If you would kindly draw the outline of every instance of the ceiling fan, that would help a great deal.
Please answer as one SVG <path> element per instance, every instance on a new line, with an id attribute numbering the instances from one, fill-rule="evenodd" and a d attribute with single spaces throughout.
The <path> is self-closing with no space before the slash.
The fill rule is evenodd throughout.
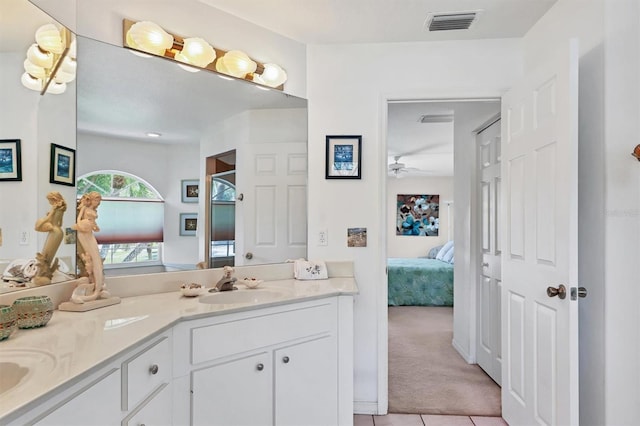
<path id="1" fill-rule="evenodd" d="M 389 176 L 393 176 L 397 178 L 401 178 L 405 174 L 411 172 L 416 172 L 420 170 L 416 168 L 409 168 L 403 163 L 398 162 L 401 156 L 394 156 L 394 163 L 389 164 L 388 169 Z"/>

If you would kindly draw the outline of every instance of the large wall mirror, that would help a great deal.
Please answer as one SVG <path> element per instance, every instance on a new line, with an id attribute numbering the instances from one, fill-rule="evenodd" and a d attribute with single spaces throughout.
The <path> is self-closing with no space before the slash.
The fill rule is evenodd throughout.
<path id="1" fill-rule="evenodd" d="M 64 93 L 42 95 L 37 91 L 28 89 L 21 83 L 27 51 L 35 41 L 35 30 L 46 24 L 58 22 L 26 0 L 3 0 L 0 5 L 0 97 L 3 103 L 0 118 L 0 140 L 20 140 L 21 173 L 20 180 L 0 181 L 0 274 L 12 267 L 18 276 L 23 272 L 29 274 L 37 253 L 42 251 L 48 233 L 35 231 L 35 222 L 46 216 L 51 207 L 47 199 L 47 194 L 54 191 L 60 193 L 68 203 L 61 223 L 65 230 L 73 224 L 75 217 L 75 187 L 50 182 L 51 152 L 52 143 L 70 149 L 76 149 L 76 85 L 73 81 L 67 84 Z M 57 256 L 60 260 L 60 272 L 54 275 L 53 283 L 70 279 L 75 271 L 75 243 L 72 238 L 64 238 L 57 250 Z M 1 280 L 0 292 L 11 291 L 21 288 L 19 282 Z"/>
<path id="2" fill-rule="evenodd" d="M 210 266 L 211 236 L 215 234 L 211 206 L 211 176 L 207 174 L 207 160 L 222 153 L 235 152 L 233 188 L 242 201 L 235 198 L 233 260 L 236 265 L 276 263 L 306 255 L 306 175 L 307 117 L 306 100 L 275 90 L 263 90 L 248 82 L 225 78 L 207 71 L 189 72 L 168 59 L 137 56 L 127 49 L 80 36 L 77 36 L 78 75 L 69 92 L 57 97 L 28 93 L 19 87 L 24 53 L 30 42 L 12 52 L 15 64 L 2 60 L 3 80 L 16 76 L 16 88 L 4 89 L 14 105 L 28 104 L 33 109 L 26 112 L 41 133 L 34 136 L 39 145 L 25 148 L 26 136 L 11 131 L 5 135 L 5 121 L 20 122 L 23 118 L 3 117 L 2 138 L 23 138 L 23 181 L 7 191 L 7 183 L 0 182 L 4 204 L 5 194 L 21 204 L 19 210 L 9 217 L 3 207 L 0 217 L 3 236 L 0 258 L 8 260 L 33 256 L 44 238 L 31 231 L 32 243 L 27 247 L 9 243 L 15 239 L 8 229 L 32 229 L 37 217 L 47 211 L 46 194 L 53 189 L 64 189 L 70 205 L 65 215 L 65 227 L 74 223 L 76 189 L 48 184 L 49 144 L 55 142 L 76 149 L 78 192 L 100 188 L 105 200 L 98 210 L 98 223 L 107 230 L 114 230 L 102 255 L 107 259 L 106 275 L 143 273 L 195 268 L 198 263 Z M 120 209 L 131 203 L 144 220 L 137 226 L 123 219 L 133 216 Z M 184 198 L 185 185 L 195 183 L 199 189 L 197 200 Z M 37 119 L 43 104 L 55 113 L 45 124 Z M 152 235 L 156 230 L 145 227 L 150 223 L 161 223 L 161 245 Z M 3 13 L 8 1 L 38 10 L 26 0 L 4 0 Z M 69 258 L 75 258 L 75 246 L 63 245 Z M 60 138 L 53 131 L 52 121 L 62 128 Z M 118 198 L 122 204 L 107 203 L 109 198 Z M 53 106 L 62 99 L 66 99 L 67 106 Z M 162 204 L 160 215 L 152 207 Z M 19 197 L 25 193 L 34 194 L 27 199 Z M 2 56 L 9 57 L 4 48 L 4 31 Z M 159 133 L 158 138 L 147 133 Z"/>

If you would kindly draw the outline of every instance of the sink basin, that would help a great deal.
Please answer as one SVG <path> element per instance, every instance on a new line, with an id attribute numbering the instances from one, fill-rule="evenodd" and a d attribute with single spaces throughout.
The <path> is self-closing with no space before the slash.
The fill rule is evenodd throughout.
<path id="1" fill-rule="evenodd" d="M 6 392 L 28 383 L 30 378 L 35 376 L 49 374 L 56 366 L 55 358 L 47 352 L 37 350 L 25 349 L 9 349 L 0 351 L 0 396 Z"/>
<path id="2" fill-rule="evenodd" d="M 255 290 L 241 290 L 215 293 L 200 297 L 199 301 L 202 303 L 213 304 L 257 304 L 281 300 L 287 296 L 286 292 L 274 290 L 257 289 Z"/>

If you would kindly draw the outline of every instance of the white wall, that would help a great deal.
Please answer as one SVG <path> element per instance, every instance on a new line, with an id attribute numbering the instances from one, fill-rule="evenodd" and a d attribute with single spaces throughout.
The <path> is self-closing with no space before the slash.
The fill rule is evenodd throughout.
<path id="1" fill-rule="evenodd" d="M 200 261 L 198 238 L 179 235 L 179 214 L 198 212 L 198 204 L 181 203 L 181 179 L 199 179 L 199 144 L 155 144 L 133 140 L 120 139 L 86 133 L 78 133 L 78 176 L 100 170 L 116 170 L 126 172 L 142 178 L 156 189 L 165 200 L 163 263 L 186 264 L 194 265 Z"/>
<path id="2" fill-rule="evenodd" d="M 521 53 L 519 39 L 458 42 L 336 45 L 314 45 L 308 47 L 309 151 L 309 241 L 313 242 L 319 230 L 328 229 L 328 246 L 309 245 L 309 258 L 353 260 L 360 291 L 355 303 L 355 392 L 356 408 L 359 412 L 386 412 L 386 360 L 378 360 L 379 348 L 386 354 L 386 280 L 385 275 L 386 241 L 386 141 L 386 98 L 409 99 L 470 97 L 493 97 L 503 93 L 520 73 Z M 331 134 L 362 134 L 362 180 L 324 180 L 325 135 Z M 368 227 L 368 248 L 347 248 L 346 230 L 350 227 Z M 468 171 L 456 169 L 456 177 L 469 181 Z M 468 329 L 466 336 L 460 336 L 461 341 L 469 341 Z M 456 218 L 460 211 L 456 201 Z"/>
<path id="3" fill-rule="evenodd" d="M 453 206 L 449 207 L 446 202 L 453 202 L 453 195 L 454 177 L 404 177 L 400 179 L 390 176 L 387 180 L 387 199 L 386 203 L 387 215 L 386 237 L 387 241 L 387 257 L 408 257 L 413 258 L 427 255 L 430 248 L 447 243 L 449 230 L 453 231 L 453 223 L 449 219 L 453 219 Z M 439 195 L 440 199 L 439 212 L 439 235 L 435 237 L 400 236 L 396 235 L 397 215 L 397 198 L 398 194 L 420 194 Z M 450 217 L 447 215 L 450 210 Z M 450 237 L 453 239 L 453 232 Z"/>

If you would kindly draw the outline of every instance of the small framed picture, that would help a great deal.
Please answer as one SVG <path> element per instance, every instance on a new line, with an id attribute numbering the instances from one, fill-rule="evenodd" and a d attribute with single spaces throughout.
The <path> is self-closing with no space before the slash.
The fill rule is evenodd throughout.
<path id="1" fill-rule="evenodd" d="M 199 180 L 195 179 L 196 180 L 182 180 L 181 183 L 182 191 L 181 189 L 182 199 L 182 203 L 197 203 L 199 195 Z"/>
<path id="2" fill-rule="evenodd" d="M 347 247 L 367 247 L 367 228 L 347 228 Z"/>
<path id="3" fill-rule="evenodd" d="M 50 183 L 54 183 L 64 185 L 75 186 L 75 151 L 76 150 L 51 143 Z"/>
<path id="4" fill-rule="evenodd" d="M 361 146 L 362 136 L 358 135 L 354 136 L 343 135 L 337 136 L 326 136 L 326 179 L 361 179 Z"/>
<path id="5" fill-rule="evenodd" d="M 195 236 L 197 229 L 197 213 L 180 213 L 180 229 L 179 236 Z"/>
<path id="6" fill-rule="evenodd" d="M 21 158 L 21 152 L 20 139 L 10 139 L 6 140 L 0 140 L 0 181 L 22 181 Z"/>

